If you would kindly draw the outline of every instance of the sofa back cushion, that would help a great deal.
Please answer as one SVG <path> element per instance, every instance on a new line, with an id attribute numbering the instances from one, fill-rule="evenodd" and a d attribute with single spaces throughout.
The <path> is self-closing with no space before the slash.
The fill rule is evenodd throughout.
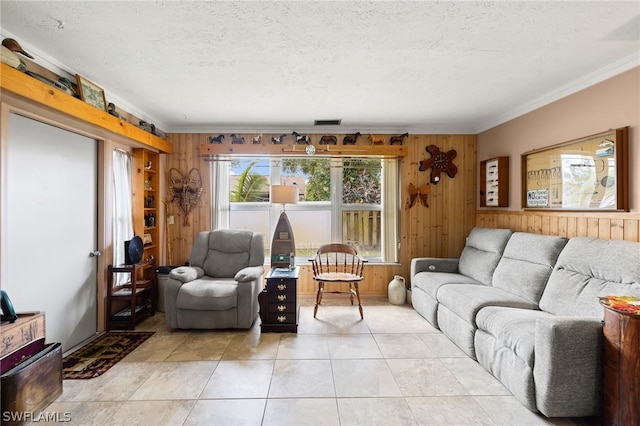
<path id="1" fill-rule="evenodd" d="M 510 238 L 505 248 L 503 255 L 496 268 L 493 277 L 492 285 L 513 293 L 533 303 L 538 304 L 549 277 L 556 263 L 558 257 L 568 240 L 567 238 L 520 232 L 516 232 Z"/>
<path id="2" fill-rule="evenodd" d="M 505 247 L 509 239 L 513 232 L 508 229 L 498 229 L 477 227 L 473 228 L 466 240 L 466 244 L 460 257 L 458 269 L 461 274 L 468 276 L 485 285 L 491 285 L 493 273 L 501 257 Z"/>
<path id="3" fill-rule="evenodd" d="M 597 298 L 609 295 L 624 295 L 640 297 L 640 243 L 620 240 L 605 240 L 586 237 L 574 237 L 568 242 L 558 258 L 556 265 L 549 279 L 539 304 L 540 308 L 552 314 L 601 318 L 604 314 Z"/>
<path id="4" fill-rule="evenodd" d="M 218 229 L 218 230 L 200 232 L 195 239 L 190 259 L 190 266 L 200 266 L 208 277 L 225 278 L 234 277 L 237 272 L 248 266 L 261 266 L 264 262 L 264 238 L 263 234 L 245 230 Z"/>

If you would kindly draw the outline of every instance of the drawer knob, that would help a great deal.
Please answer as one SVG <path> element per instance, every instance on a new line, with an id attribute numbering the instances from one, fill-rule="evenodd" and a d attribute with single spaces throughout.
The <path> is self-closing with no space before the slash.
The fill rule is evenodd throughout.
<path id="1" fill-rule="evenodd" d="M 284 305 L 278 305 L 277 308 L 278 311 L 282 312 L 286 310 L 288 308 Z"/>
<path id="2" fill-rule="evenodd" d="M 286 316 L 278 316 L 277 319 L 278 322 L 285 322 L 286 320 Z"/>
<path id="3" fill-rule="evenodd" d="M 279 295 L 277 296 L 278 300 L 278 301 L 282 301 L 286 300 L 286 295 Z"/>
<path id="4" fill-rule="evenodd" d="M 281 291 L 286 289 L 287 287 L 287 285 L 285 284 L 280 284 L 277 286 L 278 290 L 282 290 Z"/>

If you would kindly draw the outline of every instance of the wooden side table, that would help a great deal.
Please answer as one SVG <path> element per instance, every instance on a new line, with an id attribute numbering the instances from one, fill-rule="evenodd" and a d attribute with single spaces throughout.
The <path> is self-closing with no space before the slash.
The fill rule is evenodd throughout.
<path id="1" fill-rule="evenodd" d="M 615 310 L 603 304 L 604 308 L 604 403 L 603 424 L 618 426 L 640 426 L 640 316 Z"/>
<path id="2" fill-rule="evenodd" d="M 266 285 L 263 291 L 259 294 L 258 299 L 260 307 L 261 329 L 262 332 L 290 332 L 297 333 L 298 313 L 299 307 L 297 303 L 297 282 L 299 274 L 299 267 L 295 267 L 290 270 L 286 268 L 272 268 L 266 278 Z"/>

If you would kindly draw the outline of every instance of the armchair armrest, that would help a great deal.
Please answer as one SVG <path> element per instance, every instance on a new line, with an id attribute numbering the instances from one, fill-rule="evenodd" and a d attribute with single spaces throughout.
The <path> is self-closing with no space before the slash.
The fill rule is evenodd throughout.
<path id="1" fill-rule="evenodd" d="M 435 272 L 458 273 L 459 258 L 440 258 L 426 257 L 424 258 L 412 258 L 411 263 L 410 276 L 412 277 L 421 272 Z"/>
<path id="2" fill-rule="evenodd" d="M 536 391 L 536 406 L 547 417 L 586 416 L 597 414 L 600 407 L 603 339 L 602 324 L 599 319 L 580 317 L 550 317 L 536 321 L 534 358 L 535 362 L 533 372 Z M 569 413 L 565 407 L 572 407 Z"/>
<path id="3" fill-rule="evenodd" d="M 264 271 L 264 266 L 254 266 L 252 267 L 248 267 L 244 268 L 237 272 L 233 279 L 238 282 L 249 282 L 257 280 L 263 275 Z"/>
<path id="4" fill-rule="evenodd" d="M 170 271 L 169 277 L 183 283 L 189 282 L 204 276 L 204 271 L 201 267 L 181 266 Z"/>

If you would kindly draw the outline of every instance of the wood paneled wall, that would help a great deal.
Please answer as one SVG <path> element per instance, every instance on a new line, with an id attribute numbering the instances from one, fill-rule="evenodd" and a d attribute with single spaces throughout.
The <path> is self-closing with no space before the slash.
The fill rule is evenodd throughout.
<path id="1" fill-rule="evenodd" d="M 640 241 L 640 215 L 629 213 L 566 212 L 516 211 L 487 211 L 483 210 L 476 213 L 476 225 L 491 228 L 507 228 L 520 232 L 529 232 L 546 235 L 556 235 L 570 238 L 578 236 L 585 236 L 597 238 L 634 241 Z"/>
<path id="2" fill-rule="evenodd" d="M 414 257 L 432 256 L 455 257 L 460 255 L 467 235 L 475 223 L 477 158 L 476 157 L 476 135 L 411 135 L 404 142 L 408 149 L 408 155 L 401 160 L 401 171 L 400 256 L 398 264 L 369 264 L 365 273 L 366 277 L 361 287 L 362 294 L 386 294 L 388 284 L 395 275 L 402 275 L 409 282 L 410 261 Z M 188 217 L 188 225 L 184 225 L 182 213 L 174 203 L 168 205 L 168 214 L 175 217 L 174 225 L 168 225 L 172 265 L 181 265 L 188 259 L 195 235 L 202 230 L 210 229 L 211 223 L 211 212 L 210 163 L 199 155 L 199 145 L 208 143 L 209 134 L 170 134 L 169 139 L 173 146 L 173 153 L 166 157 L 166 174 L 170 168 L 175 168 L 185 174 L 192 168 L 197 168 L 202 176 L 204 187 L 200 201 Z M 452 179 L 443 172 L 440 183 L 430 185 L 429 208 L 418 203 L 410 209 L 405 208 L 409 182 L 418 188 L 429 183 L 431 170 L 419 171 L 420 161 L 430 159 L 431 155 L 424 149 L 433 143 L 443 152 L 456 149 L 457 155 L 454 162 L 458 169 L 457 175 Z M 309 267 L 303 265 L 299 281 L 299 294 L 314 294 L 316 290 Z M 269 141 L 272 135 L 263 134 L 263 141 Z M 359 139 L 358 144 L 365 143 Z"/>

